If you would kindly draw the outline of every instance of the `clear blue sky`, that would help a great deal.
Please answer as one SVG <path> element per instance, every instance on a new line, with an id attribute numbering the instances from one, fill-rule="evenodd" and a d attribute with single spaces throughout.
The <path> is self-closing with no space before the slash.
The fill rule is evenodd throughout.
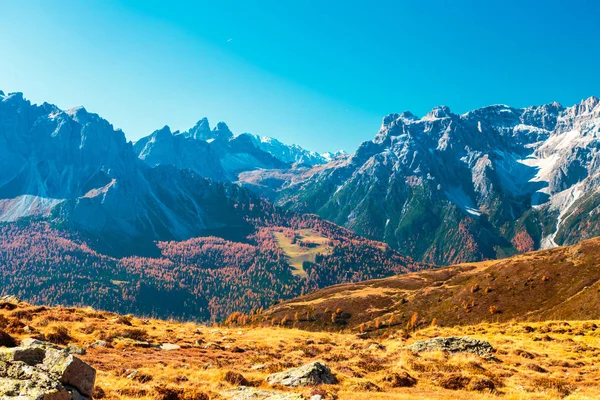
<path id="1" fill-rule="evenodd" d="M 205 115 L 214 124 L 223 119 L 235 133 L 248 132 L 272 136 L 319 151 L 342 149 L 353 151 L 360 142 L 373 138 L 385 114 L 409 110 L 420 116 L 441 103 L 460 113 L 495 102 L 523 106 L 558 101 L 568 106 L 592 95 L 600 95 L 600 43 L 600 2 L 575 0 L 501 1 L 281 1 L 182 1 L 30 0 L 16 1 L 0 0 L 0 90 L 21 91 L 34 102 L 48 101 L 66 109 L 80 104 L 106 118 L 133 140 L 167 124 L 176 129 L 187 129 Z"/>

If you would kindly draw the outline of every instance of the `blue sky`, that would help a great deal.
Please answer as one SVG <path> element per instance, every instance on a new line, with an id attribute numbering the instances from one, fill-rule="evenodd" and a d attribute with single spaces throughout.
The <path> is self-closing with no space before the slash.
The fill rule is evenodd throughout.
<path id="1" fill-rule="evenodd" d="M 29 0 L 23 1 L 0 1 L 0 90 L 24 92 L 26 97 L 35 102 L 49 101 L 65 108 L 82 105 L 123 129 L 132 141 L 166 124 L 175 129 L 187 129 L 204 115 L 213 123 L 225 120 L 234 133 L 250 132 L 271 136 L 318 151 L 342 149 L 353 151 L 361 141 L 373 139 L 384 114 L 409 110 L 418 115 L 425 115 L 433 106 L 444 104 L 459 113 L 494 103 L 522 106 L 558 101 L 568 106 L 592 95 L 600 95 L 598 24 L 600 2 L 592 1 L 367 1 L 162 1 Z"/>

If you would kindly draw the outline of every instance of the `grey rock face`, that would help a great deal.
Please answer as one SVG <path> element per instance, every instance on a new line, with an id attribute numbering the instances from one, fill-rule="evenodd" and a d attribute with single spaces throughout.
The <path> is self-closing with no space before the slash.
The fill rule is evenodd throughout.
<path id="1" fill-rule="evenodd" d="M 483 357 L 489 357 L 495 350 L 488 342 L 467 337 L 437 337 L 429 340 L 423 340 L 417 341 L 406 347 L 408 349 L 416 353 L 431 351 L 446 351 L 452 353 L 464 352 L 473 353 Z"/>
<path id="2" fill-rule="evenodd" d="M 297 368 L 293 368 L 282 372 L 271 374 L 265 380 L 271 384 L 275 384 L 292 387 L 303 386 L 326 384 L 334 384 L 338 381 L 332 374 L 330 369 L 327 366 L 320 362 L 314 362 Z"/>
<path id="3" fill-rule="evenodd" d="M 0 393 L 8 399 L 13 398 L 23 399 L 56 400 L 83 399 L 91 396 L 94 388 L 96 372 L 93 368 L 81 360 L 61 350 L 55 349 L 53 345 L 38 341 L 29 341 L 20 347 L 0 350 Z"/>

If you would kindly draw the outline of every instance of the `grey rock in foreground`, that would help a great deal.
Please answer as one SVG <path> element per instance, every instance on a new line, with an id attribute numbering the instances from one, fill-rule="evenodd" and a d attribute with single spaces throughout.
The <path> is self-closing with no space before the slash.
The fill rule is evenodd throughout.
<path id="1" fill-rule="evenodd" d="M 432 339 L 417 341 L 406 347 L 408 349 L 414 352 L 439 351 L 446 351 L 451 353 L 464 352 L 474 353 L 482 357 L 489 357 L 495 351 L 489 342 L 468 337 L 437 337 Z"/>
<path id="2" fill-rule="evenodd" d="M 320 362 L 315 362 L 296 368 L 294 368 L 267 376 L 266 381 L 273 385 L 275 384 L 292 387 L 303 386 L 326 384 L 333 384 L 337 383 L 337 379 L 332 375 L 331 371 L 327 366 Z"/>
<path id="3" fill-rule="evenodd" d="M 95 369 L 76 357 L 48 343 L 36 341 L 24 341 L 19 348 L 0 348 L 0 389 L 1 399 L 66 400 L 85 399 L 91 397 L 94 388 L 96 373 Z"/>

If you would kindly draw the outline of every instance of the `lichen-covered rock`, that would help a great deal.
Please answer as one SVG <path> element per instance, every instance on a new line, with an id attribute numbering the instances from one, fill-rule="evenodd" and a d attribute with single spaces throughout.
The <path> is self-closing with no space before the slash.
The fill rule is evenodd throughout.
<path id="1" fill-rule="evenodd" d="M 337 379 L 332 374 L 329 368 L 321 362 L 315 362 L 296 368 L 294 368 L 267 376 L 266 381 L 273 385 L 275 384 L 292 387 L 326 384 L 333 384 L 337 383 Z"/>
<path id="2" fill-rule="evenodd" d="M 408 349 L 416 353 L 431 351 L 446 351 L 451 353 L 464 352 L 474 353 L 482 357 L 490 357 L 495 350 L 489 342 L 468 337 L 437 337 L 432 339 L 417 341 L 406 347 Z"/>
<path id="3" fill-rule="evenodd" d="M 0 399 L 31 400 L 84 400 L 91 397 L 94 387 L 96 371 L 86 363 L 52 344 L 33 339 L 23 341 L 20 347 L 0 349 Z"/>
<path id="4" fill-rule="evenodd" d="M 34 365 L 39 364 L 44 361 L 45 355 L 45 350 L 41 348 L 35 347 L 16 347 L 12 348 L 0 348 L 0 360 L 8 363 L 13 362 L 22 362 L 28 365 Z"/>
<path id="5" fill-rule="evenodd" d="M 59 382 L 51 378 L 42 371 L 34 367 L 21 362 L 15 362 L 9 363 L 0 361 L 0 393 L 3 399 L 8 399 L 12 398 L 38 400 L 68 400 L 72 399 L 71 393 Z"/>
<path id="6" fill-rule="evenodd" d="M 42 368 L 46 370 L 52 375 L 56 377 L 62 383 L 74 387 L 83 395 L 88 396 L 92 396 L 97 371 L 88 364 L 76 357 L 61 350 L 47 349 Z"/>
<path id="7" fill-rule="evenodd" d="M 66 353 L 71 354 L 80 355 L 84 355 L 86 354 L 86 350 L 83 348 L 79 346 L 73 344 L 69 344 L 64 350 Z"/>

